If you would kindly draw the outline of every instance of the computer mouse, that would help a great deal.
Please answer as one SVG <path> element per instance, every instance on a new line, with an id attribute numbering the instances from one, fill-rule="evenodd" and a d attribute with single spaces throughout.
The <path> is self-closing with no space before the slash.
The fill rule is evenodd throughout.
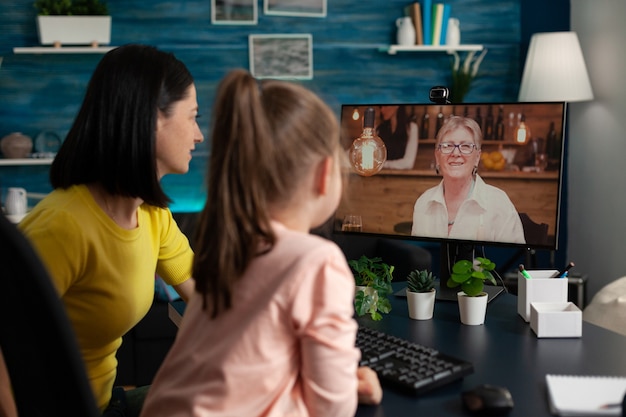
<path id="1" fill-rule="evenodd" d="M 513 409 L 514 405 L 512 396 L 508 389 L 504 387 L 487 384 L 482 384 L 462 392 L 462 399 L 465 409 L 475 415 L 480 416 L 492 416 L 505 415 Z"/>

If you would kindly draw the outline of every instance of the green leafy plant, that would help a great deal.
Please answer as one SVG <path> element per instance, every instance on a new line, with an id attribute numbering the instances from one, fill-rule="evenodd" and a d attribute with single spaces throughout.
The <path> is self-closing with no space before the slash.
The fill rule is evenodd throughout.
<path id="1" fill-rule="evenodd" d="M 434 288 L 434 280 L 435 278 L 430 271 L 426 270 L 412 270 L 407 277 L 407 282 L 408 290 L 412 292 L 419 293 L 431 292 Z"/>
<path id="2" fill-rule="evenodd" d="M 391 312 L 391 304 L 387 296 L 393 292 L 391 282 L 393 279 L 393 274 L 394 266 L 390 266 L 382 261 L 382 258 L 370 258 L 364 255 L 357 260 L 352 260 L 348 262 L 352 270 L 355 280 L 355 285 L 367 287 L 363 290 L 357 291 L 355 298 L 355 308 L 357 315 L 361 316 L 369 313 L 373 320 L 382 320 L 382 314 Z"/>
<path id="3" fill-rule="evenodd" d="M 484 285 L 484 281 L 488 280 L 495 285 L 497 284 L 491 272 L 495 269 L 496 265 L 487 258 L 477 257 L 473 261 L 465 260 L 457 261 L 453 266 L 451 275 L 447 282 L 447 286 L 451 288 L 461 286 L 461 288 L 466 295 L 472 297 L 480 295 L 483 291 Z"/>
<path id="4" fill-rule="evenodd" d="M 65 15 L 69 16 L 76 15 L 108 15 L 108 8 L 106 4 L 100 0 L 36 0 L 33 5 L 37 11 L 38 15 Z"/>

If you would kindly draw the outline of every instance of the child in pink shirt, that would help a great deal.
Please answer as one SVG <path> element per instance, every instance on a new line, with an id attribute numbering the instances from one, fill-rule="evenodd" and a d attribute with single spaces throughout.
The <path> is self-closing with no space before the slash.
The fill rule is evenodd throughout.
<path id="1" fill-rule="evenodd" d="M 370 368 L 358 368 L 359 351 L 355 347 L 356 323 L 353 318 L 354 279 L 343 254 L 335 244 L 308 232 L 326 221 L 336 209 L 342 192 L 340 161 L 339 125 L 333 112 L 313 93 L 299 85 L 275 80 L 257 81 L 246 70 L 235 70 L 227 75 L 219 87 L 214 108 L 207 202 L 200 220 L 193 271 L 197 291 L 188 304 L 176 341 L 153 382 L 141 415 L 145 417 L 208 416 L 354 416 L 358 401 L 373 404 L 381 402 L 382 392 L 376 375 Z"/>

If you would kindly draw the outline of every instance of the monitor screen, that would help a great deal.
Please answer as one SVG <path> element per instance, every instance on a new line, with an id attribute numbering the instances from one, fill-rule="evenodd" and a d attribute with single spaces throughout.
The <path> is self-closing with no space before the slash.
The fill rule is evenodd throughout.
<path id="1" fill-rule="evenodd" d="M 566 109 L 566 103 L 494 103 L 472 104 L 423 104 L 405 103 L 345 104 L 341 110 L 342 144 L 349 155 L 355 141 L 363 132 L 363 116 L 368 107 L 375 110 L 374 135 L 380 137 L 386 148 L 386 159 L 379 172 L 364 174 L 351 163 L 346 169 L 347 176 L 344 186 L 344 198 L 335 214 L 334 233 L 361 233 L 414 240 L 473 245 L 499 245 L 551 249 L 557 249 L 563 154 L 563 137 Z M 360 218 L 361 225 L 355 227 L 348 224 L 349 215 Z"/>

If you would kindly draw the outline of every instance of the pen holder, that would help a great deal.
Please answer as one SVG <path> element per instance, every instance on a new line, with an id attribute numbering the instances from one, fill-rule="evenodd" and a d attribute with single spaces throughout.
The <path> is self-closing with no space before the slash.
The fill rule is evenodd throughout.
<path id="1" fill-rule="evenodd" d="M 536 302 L 552 302 L 556 303 L 563 302 L 567 302 L 568 292 L 568 280 L 565 278 L 549 278 L 559 272 L 556 270 L 527 270 L 531 277 L 530 280 L 526 278 L 518 271 L 518 313 L 526 322 L 530 322 L 531 303 Z"/>

